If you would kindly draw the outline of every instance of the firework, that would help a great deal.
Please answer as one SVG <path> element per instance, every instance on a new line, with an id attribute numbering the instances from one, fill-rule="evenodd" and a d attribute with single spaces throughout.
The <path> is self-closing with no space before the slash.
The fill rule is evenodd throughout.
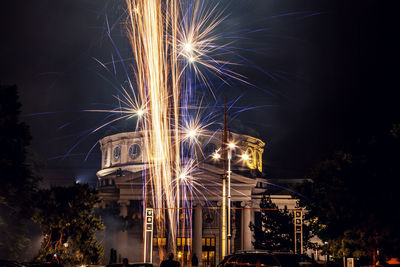
<path id="1" fill-rule="evenodd" d="M 200 148 L 199 136 L 204 136 L 210 123 L 201 123 L 200 114 L 202 100 L 197 102 L 195 90 L 192 86 L 192 74 L 211 90 L 211 85 L 201 69 L 205 69 L 216 74 L 222 79 L 222 75 L 243 80 L 241 76 L 225 68 L 230 62 L 218 60 L 214 57 L 227 52 L 220 53 L 225 46 L 215 44 L 218 36 L 213 34 L 215 29 L 224 18 L 221 12 L 216 12 L 217 5 L 207 10 L 198 0 L 186 5 L 177 0 L 126 0 L 128 16 L 127 31 L 135 60 L 133 66 L 138 94 L 132 98 L 125 96 L 120 101 L 128 107 L 122 110 L 125 119 L 134 115 L 141 118 L 139 122 L 144 134 L 144 144 L 147 156 L 146 179 L 144 190 L 146 199 L 144 205 L 153 207 L 155 212 L 157 232 L 162 235 L 169 232 L 169 248 L 175 251 L 177 231 L 180 227 L 183 236 L 192 236 L 190 231 L 192 196 L 197 185 L 193 175 L 198 165 L 197 148 Z M 165 220 L 159 219 L 168 217 L 168 229 Z M 197 109 L 196 115 L 191 114 Z"/>

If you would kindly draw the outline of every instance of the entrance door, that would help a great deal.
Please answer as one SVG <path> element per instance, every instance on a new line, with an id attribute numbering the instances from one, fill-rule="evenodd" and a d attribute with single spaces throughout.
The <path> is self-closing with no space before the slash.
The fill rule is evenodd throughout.
<path id="1" fill-rule="evenodd" d="M 191 238 L 179 237 L 177 239 L 177 248 L 178 250 L 177 255 L 177 259 L 181 264 L 181 266 L 191 266 L 191 247 L 192 243 L 191 242 Z"/>
<path id="2" fill-rule="evenodd" d="M 205 267 L 215 267 L 215 238 L 202 238 L 202 266 Z"/>

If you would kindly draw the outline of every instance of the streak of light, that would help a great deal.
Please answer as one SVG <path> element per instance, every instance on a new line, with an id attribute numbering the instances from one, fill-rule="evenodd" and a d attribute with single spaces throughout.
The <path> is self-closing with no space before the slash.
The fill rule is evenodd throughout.
<path id="1" fill-rule="evenodd" d="M 123 89 L 122 97 L 118 97 L 121 107 L 113 112 L 122 114 L 110 122 L 136 117 L 144 136 L 144 148 L 147 162 L 144 186 L 145 207 L 154 207 L 157 231 L 160 235 L 169 232 L 169 248 L 176 252 L 176 238 L 178 229 L 182 229 L 183 236 L 187 230 L 190 237 L 191 212 L 181 214 L 184 222 L 180 222 L 181 216 L 177 210 L 191 205 L 190 199 L 196 189 L 202 187 L 193 176 L 198 164 L 196 149 L 202 154 L 200 140 L 206 133 L 205 128 L 211 124 L 202 120 L 200 115 L 201 103 L 195 102 L 194 96 L 196 88 L 192 88 L 192 76 L 201 81 L 212 91 L 212 87 L 204 71 L 206 70 L 217 75 L 220 79 L 224 80 L 223 76 L 245 81 L 244 77 L 228 69 L 227 65 L 234 64 L 217 58 L 227 53 L 227 44 L 221 45 L 217 43 L 218 36 L 214 31 L 225 18 L 217 9 L 218 4 L 208 9 L 201 1 L 197 0 L 188 4 L 178 0 L 126 0 L 128 18 L 126 24 L 130 44 L 134 57 L 134 70 L 137 94 Z M 162 220 L 156 218 L 166 218 L 170 219 L 168 225 Z M 193 107 L 198 108 L 195 117 L 192 111 Z M 130 82 L 130 89 L 134 88 Z M 185 224 L 189 225 L 185 231 Z M 164 258 L 161 251 L 160 258 Z"/>

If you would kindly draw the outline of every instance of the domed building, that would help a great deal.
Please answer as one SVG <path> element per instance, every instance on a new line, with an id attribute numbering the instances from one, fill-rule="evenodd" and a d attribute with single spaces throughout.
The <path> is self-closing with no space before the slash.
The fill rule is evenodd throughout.
<path id="1" fill-rule="evenodd" d="M 105 137 L 99 141 L 102 154 L 102 167 L 97 173 L 100 193 L 103 200 L 102 207 L 108 209 L 115 209 L 123 219 L 123 223 L 111 221 L 105 235 L 103 244 L 105 248 L 106 261 L 108 263 L 111 249 L 117 249 L 117 261 L 123 258 L 127 258 L 131 261 L 143 261 L 143 227 L 144 219 L 143 201 L 144 197 L 143 184 L 146 167 L 146 152 L 144 148 L 144 133 L 140 131 L 121 133 Z M 216 266 L 221 259 L 221 216 L 220 209 L 222 202 L 222 175 L 223 171 L 221 161 L 211 155 L 221 148 L 222 132 L 208 132 L 199 140 L 199 146 L 195 151 L 195 155 L 200 162 L 193 176 L 197 183 L 202 185 L 201 193 L 189 200 L 194 203 L 192 213 L 192 236 L 183 236 L 178 234 L 176 242 L 178 247 L 184 245 L 185 250 L 178 252 L 177 258 L 189 262 L 193 253 L 199 258 L 200 266 Z M 249 227 L 250 222 L 254 220 L 261 197 L 267 187 L 267 179 L 261 178 L 262 168 L 262 159 L 265 143 L 259 139 L 250 136 L 231 133 L 229 139 L 234 141 L 235 145 L 232 149 L 231 168 L 231 233 L 230 252 L 252 249 L 252 233 Z M 296 201 L 288 194 L 274 196 L 274 202 L 280 207 L 294 208 Z M 166 237 L 154 233 L 153 238 L 154 253 L 153 260 L 158 258 L 157 248 L 168 245 Z"/>

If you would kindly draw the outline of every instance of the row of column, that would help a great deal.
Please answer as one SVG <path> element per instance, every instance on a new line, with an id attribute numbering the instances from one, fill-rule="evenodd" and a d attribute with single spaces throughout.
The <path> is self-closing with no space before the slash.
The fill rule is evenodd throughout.
<path id="1" fill-rule="evenodd" d="M 192 247 L 193 251 L 197 256 L 199 260 L 199 266 L 201 266 L 202 246 L 202 234 L 203 224 L 202 226 L 203 218 L 203 214 L 201 205 L 198 205 L 193 208 L 193 216 Z M 241 250 L 249 250 L 253 249 L 252 242 L 252 233 L 249 226 L 252 219 L 251 202 L 242 202 L 241 223 Z M 233 239 L 231 243 L 233 245 Z"/>
<path id="2" fill-rule="evenodd" d="M 193 212 L 193 219 L 192 240 L 192 250 L 194 254 L 196 254 L 197 257 L 199 261 L 199 266 L 202 266 L 202 262 L 201 264 L 202 258 L 202 221 L 203 223 L 202 206 L 198 205 L 194 207 Z"/>
<path id="3" fill-rule="evenodd" d="M 201 266 L 202 252 L 202 246 L 203 216 L 202 205 L 196 205 L 193 209 L 193 218 L 192 241 L 192 250 L 197 256 L 199 260 L 199 266 Z M 252 219 L 251 202 L 241 202 L 242 209 L 241 216 L 241 250 L 250 250 L 253 248 L 252 243 L 252 233 L 249 226 Z M 128 255 L 127 247 L 129 247 L 128 242 L 128 233 L 126 230 L 118 232 L 118 248 L 117 248 L 121 255 Z M 129 202 L 120 201 L 120 216 L 126 217 L 128 214 L 128 207 Z"/>
<path id="4" fill-rule="evenodd" d="M 252 219 L 252 215 L 251 202 L 241 202 L 242 206 L 241 223 L 241 249 L 244 250 L 250 250 L 253 248 L 252 243 L 252 233 L 250 229 L 250 223 Z"/>

